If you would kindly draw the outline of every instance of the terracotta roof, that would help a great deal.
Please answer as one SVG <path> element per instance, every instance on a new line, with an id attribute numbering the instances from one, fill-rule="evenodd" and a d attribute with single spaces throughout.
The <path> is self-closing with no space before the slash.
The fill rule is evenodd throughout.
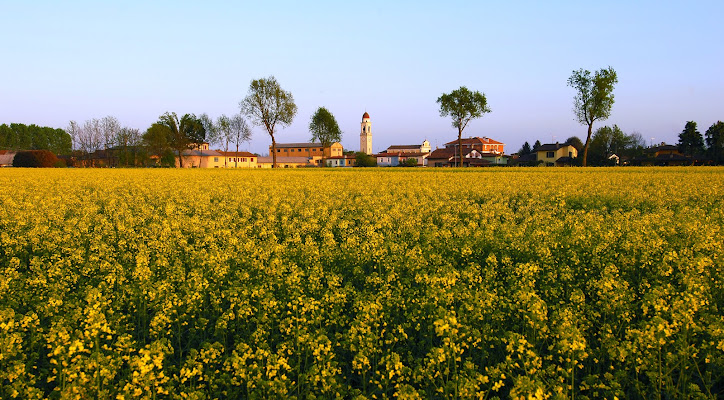
<path id="1" fill-rule="evenodd" d="M 428 157 L 428 159 L 434 159 L 449 158 L 453 156 L 456 152 L 452 149 L 437 149 L 433 151 L 432 151 Z"/>
<path id="2" fill-rule="evenodd" d="M 462 138 L 461 141 L 463 145 L 468 144 L 504 144 L 504 143 L 485 137 L 479 138 L 481 137 L 471 137 L 467 138 Z M 457 139 L 452 141 L 444 144 L 447 145 L 457 145 Z"/>
<path id="3" fill-rule="evenodd" d="M 366 112 L 365 112 L 362 117 L 363 119 L 367 118 L 368 119 L 370 118 L 369 114 Z"/>
<path id="4" fill-rule="evenodd" d="M 388 147 L 388 151 L 390 149 L 396 150 L 399 149 L 418 149 L 422 147 L 422 145 L 393 145 Z"/>

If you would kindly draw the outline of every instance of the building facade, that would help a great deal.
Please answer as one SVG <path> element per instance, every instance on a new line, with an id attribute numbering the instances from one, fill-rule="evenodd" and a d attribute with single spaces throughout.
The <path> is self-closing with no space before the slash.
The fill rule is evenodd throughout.
<path id="1" fill-rule="evenodd" d="M 485 137 L 470 137 L 461 139 L 461 145 L 464 153 L 466 149 L 470 150 L 475 149 L 483 153 L 504 154 L 504 143 Z M 457 149 L 459 141 L 455 140 L 444 144 L 447 149 Z"/>
<path id="2" fill-rule="evenodd" d="M 236 152 L 230 152 L 218 151 L 224 158 L 223 163 L 225 168 L 257 168 L 257 162 L 258 156 L 252 153 L 244 151 Z"/>
<path id="3" fill-rule="evenodd" d="M 541 161 L 548 165 L 568 165 L 571 161 L 577 157 L 578 153 L 575 147 L 569 144 L 564 144 L 556 143 L 554 144 L 543 144 L 535 150 L 537 161 Z"/>
<path id="4" fill-rule="evenodd" d="M 276 153 L 278 162 L 279 164 L 281 158 L 290 157 L 306 157 L 312 159 L 314 165 L 322 166 L 322 159 L 333 157 L 342 156 L 343 152 L 343 147 L 338 141 L 324 148 L 321 143 L 276 143 Z M 269 149 L 269 154 L 272 155 L 272 147 L 270 144 Z"/>
<path id="5" fill-rule="evenodd" d="M 318 166 L 314 159 L 310 157 L 298 156 L 291 156 L 289 157 L 277 157 L 277 168 L 288 168 L 311 167 Z M 257 168 L 273 168 L 273 156 L 266 156 L 264 157 L 257 157 Z"/>
<path id="6" fill-rule="evenodd" d="M 430 153 L 431 149 L 430 142 L 425 139 L 421 145 L 395 145 L 389 146 L 385 152 L 388 153 Z"/>

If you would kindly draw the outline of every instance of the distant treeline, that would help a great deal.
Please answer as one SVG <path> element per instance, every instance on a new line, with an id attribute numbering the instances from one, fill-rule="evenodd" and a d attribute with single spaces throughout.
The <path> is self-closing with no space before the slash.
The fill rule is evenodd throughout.
<path id="1" fill-rule="evenodd" d="M 72 150 L 72 141 L 71 136 L 62 129 L 58 129 L 47 127 L 41 127 L 34 124 L 28 125 L 14 123 L 8 124 L 4 124 L 0 125 L 0 149 L 17 150 L 48 150 L 56 154 L 69 154 Z"/>

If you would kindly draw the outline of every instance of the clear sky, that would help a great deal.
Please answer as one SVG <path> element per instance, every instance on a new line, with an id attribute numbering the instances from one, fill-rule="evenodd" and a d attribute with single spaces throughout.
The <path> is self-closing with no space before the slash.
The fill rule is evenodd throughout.
<path id="1" fill-rule="evenodd" d="M 573 70 L 613 67 L 619 76 L 611 118 L 594 126 L 618 124 L 626 133 L 639 132 L 648 141 L 675 143 L 687 120 L 697 121 L 701 134 L 724 115 L 724 1 L 553 1 L 288 1 L 61 1 L 1 0 L 0 9 L 0 123 L 15 122 L 65 128 L 70 120 L 82 121 L 114 115 L 123 125 L 144 130 L 164 112 L 228 115 L 239 112 L 238 103 L 247 93 L 250 80 L 272 75 L 293 95 L 299 111 L 292 125 L 279 132 L 277 142 L 308 141 L 308 121 L 318 106 L 325 106 L 335 115 L 343 132 L 343 147 L 358 151 L 361 116 L 367 110 L 371 116 L 374 152 L 393 144 L 415 144 L 427 139 L 436 147 L 457 137 L 449 119 L 440 117 L 436 98 L 463 85 L 484 93 L 493 112 L 469 124 L 464 136 L 487 136 L 507 144 L 506 153 L 513 153 L 524 143 L 562 141 L 575 134 L 585 140 L 586 128 L 575 122 L 572 110 L 573 89 L 565 84 Z M 249 150 L 265 153 L 271 140 L 262 128 L 256 126 Z"/>

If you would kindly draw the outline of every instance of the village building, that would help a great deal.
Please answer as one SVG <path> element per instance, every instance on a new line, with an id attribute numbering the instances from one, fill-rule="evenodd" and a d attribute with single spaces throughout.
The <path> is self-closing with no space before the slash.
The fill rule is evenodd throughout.
<path id="1" fill-rule="evenodd" d="M 354 167 L 356 164 L 356 156 L 352 155 L 344 155 L 332 157 L 325 159 L 325 163 L 327 167 Z"/>
<path id="2" fill-rule="evenodd" d="M 292 157 L 296 158 L 303 157 L 311 158 L 313 165 L 321 166 L 323 159 L 332 157 L 343 156 L 343 147 L 340 142 L 336 142 L 324 148 L 321 143 L 277 143 L 276 148 L 277 162 L 279 163 L 281 158 L 287 158 Z M 269 147 L 269 154 L 272 155 L 273 150 L 271 144 Z M 284 161 L 289 163 L 289 160 Z"/>
<path id="3" fill-rule="evenodd" d="M 427 165 L 431 167 L 453 167 L 457 166 L 470 167 L 482 167 L 498 165 L 507 165 L 509 157 L 505 155 L 497 153 L 485 152 L 475 149 L 467 148 L 463 148 L 463 158 L 461 163 L 459 159 L 459 154 L 456 148 L 435 149 L 427 158 Z"/>
<path id="4" fill-rule="evenodd" d="M 430 142 L 425 139 L 421 145 L 394 145 L 390 146 L 386 149 L 385 153 L 430 153 L 431 149 Z"/>
<path id="5" fill-rule="evenodd" d="M 475 149 L 483 153 L 504 154 L 504 148 L 505 144 L 487 137 L 470 137 L 461 139 L 461 146 L 464 153 L 466 149 Z M 457 149 L 458 145 L 457 139 L 444 144 L 446 149 Z"/>
<path id="6" fill-rule="evenodd" d="M 431 149 L 429 141 L 425 140 L 421 145 L 394 145 L 390 146 L 383 152 L 375 155 L 378 166 L 397 166 L 406 162 L 410 159 L 415 159 L 418 166 L 427 166 L 427 158 L 430 154 Z"/>
<path id="7" fill-rule="evenodd" d="M 644 150 L 644 156 L 631 159 L 631 165 L 650 166 L 675 166 L 699 164 L 700 165 L 706 162 L 706 160 L 700 158 L 687 156 L 680 152 L 678 146 L 662 143 L 659 145 L 650 147 Z"/>
<path id="8" fill-rule="evenodd" d="M 222 163 L 224 168 L 257 168 L 257 163 L 258 155 L 245 151 L 235 152 L 227 152 L 218 150 L 218 153 L 220 153 L 224 159 Z"/>
<path id="9" fill-rule="evenodd" d="M 14 158 L 16 153 L 15 151 L 5 150 L 0 150 L 0 167 L 12 167 L 13 165 Z"/>
<path id="10" fill-rule="evenodd" d="M 219 168 L 224 166 L 224 157 L 220 152 L 209 149 L 209 143 L 205 143 L 183 151 L 181 156 L 184 168 Z M 175 158 L 175 166 L 180 167 L 180 161 L 178 155 Z"/>
<path id="11" fill-rule="evenodd" d="M 289 156 L 285 157 L 277 157 L 277 168 L 289 168 L 312 167 L 319 165 L 313 157 L 295 156 Z M 257 168 L 273 168 L 273 156 L 263 156 L 257 158 Z"/>
<path id="12" fill-rule="evenodd" d="M 578 156 L 578 151 L 573 145 L 556 143 L 554 144 L 544 144 L 535 149 L 536 156 L 536 160 L 550 166 L 560 166 L 571 165 L 572 161 Z"/>

